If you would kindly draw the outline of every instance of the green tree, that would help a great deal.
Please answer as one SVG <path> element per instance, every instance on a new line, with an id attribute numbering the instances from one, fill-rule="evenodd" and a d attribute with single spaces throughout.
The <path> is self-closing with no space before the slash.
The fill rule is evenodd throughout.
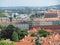
<path id="1" fill-rule="evenodd" d="M 38 34 L 32 33 L 31 36 L 36 36 Z"/>
<path id="2" fill-rule="evenodd" d="M 11 24 L 9 24 L 6 28 L 5 30 L 14 30 L 15 26 Z"/>
<path id="3" fill-rule="evenodd" d="M 14 18 L 16 18 L 16 15 L 14 13 Z"/>
<path id="4" fill-rule="evenodd" d="M 10 43 L 5 41 L 6 40 L 0 40 L 0 45 L 15 45 L 15 43 L 13 42 Z"/>
<path id="5" fill-rule="evenodd" d="M 12 35 L 12 40 L 15 41 L 19 41 L 18 35 L 17 32 L 14 31 Z"/>
<path id="6" fill-rule="evenodd" d="M 1 31 L 1 38 L 8 39 L 12 40 L 13 35 L 12 37 L 14 31 L 18 34 L 18 38 L 19 40 L 25 37 L 25 34 L 27 37 L 28 33 L 28 30 L 22 30 L 17 27 L 14 27 L 14 26 L 10 24 L 10 25 L 7 26 L 6 29 Z M 13 41 L 14 41 L 15 40 L 13 40 Z"/>
<path id="7" fill-rule="evenodd" d="M 36 45 L 41 45 L 39 38 L 39 36 L 37 36 L 37 39 L 35 41 Z"/>
<path id="8" fill-rule="evenodd" d="M 44 30 L 39 30 L 38 33 L 38 35 L 42 37 L 46 37 L 46 36 L 50 35 L 50 33 Z"/>
<path id="9" fill-rule="evenodd" d="M 3 30 L 7 27 L 5 26 L 0 24 L 0 29 Z"/>
<path id="10" fill-rule="evenodd" d="M 12 17 L 9 17 L 10 21 L 11 23 L 12 21 Z"/>
<path id="11" fill-rule="evenodd" d="M 20 29 L 15 31 L 18 33 L 19 37 L 19 39 L 21 39 L 25 37 L 25 34 L 27 36 L 28 35 L 28 31 L 26 30 L 22 30 Z"/>
<path id="12" fill-rule="evenodd" d="M 6 29 L 1 31 L 2 37 L 3 38 L 7 38 L 11 39 L 11 36 L 14 30 L 15 31 L 16 30 L 14 26 L 10 24 L 10 25 L 7 26 Z"/>
<path id="13" fill-rule="evenodd" d="M 0 31 L 0 38 L 1 40 L 1 36 L 2 36 Z"/>

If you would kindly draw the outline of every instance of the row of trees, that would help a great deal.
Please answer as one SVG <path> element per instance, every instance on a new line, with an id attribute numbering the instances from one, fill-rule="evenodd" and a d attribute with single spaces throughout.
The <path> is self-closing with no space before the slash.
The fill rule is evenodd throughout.
<path id="1" fill-rule="evenodd" d="M 28 35 L 28 31 L 26 30 L 22 30 L 18 28 L 13 26 L 14 25 L 9 24 L 11 25 L 8 25 L 5 29 L 0 31 L 0 39 L 4 38 L 5 39 L 9 39 L 13 41 L 18 41 L 25 37 L 25 35 Z"/>
<path id="2" fill-rule="evenodd" d="M 7 28 L 6 26 L 4 30 L 3 28 L 0 32 L 0 39 L 3 39 L 1 38 L 5 39 L 9 39 L 13 41 L 18 41 L 25 37 L 25 34 L 27 36 L 28 35 L 28 31 L 26 30 L 22 30 L 17 27 L 14 26 L 10 24 L 9 26 L 8 24 Z M 44 30 L 39 30 L 37 34 L 34 33 L 30 35 L 32 36 L 36 36 L 37 37 L 35 41 L 36 45 L 41 45 L 39 38 L 40 37 L 45 37 L 49 35 L 50 35 L 50 33 Z M 6 45 L 8 45 L 7 43 Z"/>
<path id="3" fill-rule="evenodd" d="M 39 35 L 39 37 L 48 37 L 46 36 L 50 35 L 50 33 L 44 30 L 39 30 L 37 34 L 36 33 L 32 33 L 31 36 L 35 36 Z"/>

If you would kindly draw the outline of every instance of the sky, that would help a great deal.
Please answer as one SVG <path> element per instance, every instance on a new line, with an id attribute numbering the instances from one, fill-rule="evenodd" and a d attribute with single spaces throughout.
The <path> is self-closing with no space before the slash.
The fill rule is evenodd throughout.
<path id="1" fill-rule="evenodd" d="M 5 7 L 18 6 L 40 6 L 38 7 L 47 6 L 60 4 L 60 0 L 0 0 L 0 7 Z"/>

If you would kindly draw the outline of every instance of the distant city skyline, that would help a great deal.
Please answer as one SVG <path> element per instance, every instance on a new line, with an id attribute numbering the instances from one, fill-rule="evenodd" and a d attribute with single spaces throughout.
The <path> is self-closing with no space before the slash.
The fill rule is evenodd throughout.
<path id="1" fill-rule="evenodd" d="M 58 0 L 0 0 L 0 7 L 7 7 L 20 6 L 34 6 L 34 7 L 38 6 L 39 7 L 48 6 L 60 4 L 60 1 Z"/>

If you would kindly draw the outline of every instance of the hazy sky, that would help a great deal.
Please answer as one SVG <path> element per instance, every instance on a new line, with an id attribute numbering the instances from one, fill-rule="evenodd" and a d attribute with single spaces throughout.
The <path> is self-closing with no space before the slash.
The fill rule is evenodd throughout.
<path id="1" fill-rule="evenodd" d="M 60 2 L 59 0 L 0 0 L 0 8 L 2 5 L 2 7 L 15 6 L 47 6 L 59 4 Z"/>

